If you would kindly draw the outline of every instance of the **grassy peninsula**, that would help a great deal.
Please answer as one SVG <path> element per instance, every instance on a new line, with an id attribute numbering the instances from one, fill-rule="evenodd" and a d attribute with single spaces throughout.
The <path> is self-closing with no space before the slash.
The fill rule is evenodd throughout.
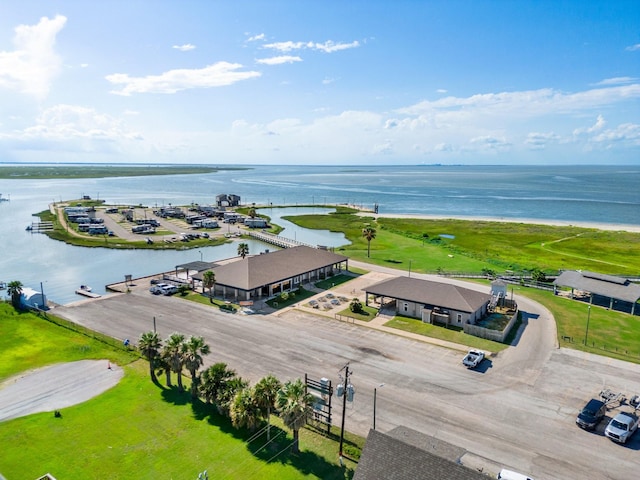
<path id="1" fill-rule="evenodd" d="M 62 165 L 16 166 L 0 166 L 0 179 L 66 179 L 89 178 L 128 177 L 162 175 L 184 175 L 213 173 L 223 170 L 244 170 L 248 168 L 232 167 L 156 165 L 109 165 L 66 164 Z"/>

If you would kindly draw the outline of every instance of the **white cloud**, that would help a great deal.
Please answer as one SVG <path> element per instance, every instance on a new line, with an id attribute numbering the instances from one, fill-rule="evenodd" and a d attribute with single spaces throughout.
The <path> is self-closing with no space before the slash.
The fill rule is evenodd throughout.
<path id="1" fill-rule="evenodd" d="M 405 108 L 398 109 L 397 112 L 409 115 L 421 115 L 426 114 L 455 116 L 460 117 L 473 115 L 500 116 L 508 116 L 514 118 L 528 118 L 554 114 L 587 111 L 598 107 L 636 98 L 640 98 L 640 83 L 621 86 L 595 89 L 574 93 L 565 93 L 551 89 L 545 89 L 525 91 L 478 94 L 468 97 L 447 97 L 433 101 L 424 101 Z"/>
<path id="2" fill-rule="evenodd" d="M 323 43 L 309 42 L 298 42 L 289 41 L 285 42 L 277 42 L 263 45 L 263 48 L 272 49 L 283 52 L 289 52 L 295 50 L 301 50 L 305 49 L 322 51 L 326 53 L 335 53 L 333 52 L 359 47 L 360 43 L 356 41 L 349 43 L 336 43 L 332 41 L 327 41 Z"/>
<path id="3" fill-rule="evenodd" d="M 64 28 L 67 18 L 58 14 L 53 20 L 43 16 L 37 25 L 20 25 L 15 28 L 15 35 L 13 39 L 15 50 L 0 52 L 0 87 L 11 89 L 34 96 L 40 99 L 45 98 L 49 91 L 51 83 L 61 70 L 62 63 L 61 59 L 54 49 L 57 34 Z"/>
<path id="4" fill-rule="evenodd" d="M 597 119 L 595 124 L 589 127 L 585 128 L 580 128 L 574 129 L 573 134 L 576 136 L 586 134 L 591 134 L 600 130 L 602 130 L 606 123 L 602 115 L 598 115 Z"/>
<path id="5" fill-rule="evenodd" d="M 615 77 L 603 80 L 593 85 L 599 86 L 608 85 L 619 85 L 632 83 L 638 80 L 636 77 L 630 77 L 627 76 L 623 77 Z"/>
<path id="6" fill-rule="evenodd" d="M 531 150 L 541 150 L 545 149 L 548 144 L 556 142 L 560 140 L 560 137 L 556 134 L 552 132 L 545 133 L 537 132 L 532 132 L 528 134 L 524 143 Z"/>
<path id="7" fill-rule="evenodd" d="M 625 50 L 630 51 L 635 51 L 640 50 L 640 43 L 636 44 L 626 47 Z"/>
<path id="8" fill-rule="evenodd" d="M 278 65 L 288 63 L 301 62 L 302 58 L 295 56 L 276 56 L 278 57 L 273 57 L 261 59 L 256 59 L 256 63 L 260 64 L 271 65 Z"/>
<path id="9" fill-rule="evenodd" d="M 6 144 L 10 144 L 15 150 L 44 150 L 111 154 L 109 153 L 129 151 L 135 145 L 140 144 L 143 139 L 141 134 L 128 130 L 121 121 L 108 115 L 98 113 L 94 109 L 80 106 L 60 104 L 43 111 L 37 118 L 35 124 L 22 130 L 0 135 L 0 139 Z"/>
<path id="10" fill-rule="evenodd" d="M 261 76 L 261 72 L 249 71 L 238 71 L 243 65 L 224 62 L 220 62 L 200 69 L 177 69 L 168 71 L 158 75 L 151 75 L 144 77 L 131 77 L 127 74 L 118 73 L 106 76 L 106 80 L 116 85 L 123 85 L 122 89 L 109 92 L 115 94 L 128 96 L 134 93 L 157 93 L 172 94 L 183 90 L 197 88 L 209 88 L 227 86 L 245 80 Z"/>
<path id="11" fill-rule="evenodd" d="M 608 129 L 593 137 L 592 141 L 600 144 L 604 144 L 605 148 L 612 148 L 615 146 L 622 144 L 627 144 L 630 146 L 640 146 L 640 124 L 625 123 L 620 125 L 613 129 Z"/>
<path id="12" fill-rule="evenodd" d="M 184 52 L 188 51 L 193 50 L 197 47 L 196 46 L 191 44 L 184 44 L 182 45 L 173 45 L 172 48 Z"/>
<path id="13" fill-rule="evenodd" d="M 265 39 L 266 37 L 264 33 L 262 33 L 257 35 L 251 36 L 247 39 L 247 42 L 261 41 Z"/>
<path id="14" fill-rule="evenodd" d="M 499 138 L 489 135 L 482 136 L 471 139 L 470 143 L 471 143 L 476 151 L 489 152 L 496 152 L 508 150 L 511 145 L 505 138 Z"/>
<path id="15" fill-rule="evenodd" d="M 437 89 L 436 92 L 440 94 L 444 94 L 448 92 L 446 89 Z"/>
<path id="16" fill-rule="evenodd" d="M 336 80 L 337 79 L 326 77 L 322 80 L 322 84 L 325 85 L 331 84 L 335 82 Z"/>

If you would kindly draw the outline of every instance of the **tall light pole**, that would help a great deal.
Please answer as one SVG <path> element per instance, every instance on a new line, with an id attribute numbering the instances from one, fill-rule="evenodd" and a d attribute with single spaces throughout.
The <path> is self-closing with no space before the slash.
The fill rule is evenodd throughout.
<path id="1" fill-rule="evenodd" d="M 590 311 L 591 305 L 589 305 L 588 308 L 588 313 L 586 327 L 584 345 L 585 343 L 585 347 L 587 346 L 587 342 L 589 325 L 590 315 Z"/>
<path id="2" fill-rule="evenodd" d="M 201 263 L 203 260 L 203 253 L 201 251 L 197 251 L 200 253 Z"/>
<path id="3" fill-rule="evenodd" d="M 382 383 L 379 386 L 374 388 L 373 408 L 373 430 L 377 429 L 376 428 L 376 406 L 377 392 L 377 388 L 382 388 L 386 384 Z"/>

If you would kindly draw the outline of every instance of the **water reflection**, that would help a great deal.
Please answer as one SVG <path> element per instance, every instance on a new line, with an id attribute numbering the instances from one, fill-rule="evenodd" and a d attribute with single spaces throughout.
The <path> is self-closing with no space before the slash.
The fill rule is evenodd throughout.
<path id="1" fill-rule="evenodd" d="M 344 234 L 325 230 L 307 229 L 296 225 L 282 218 L 286 216 L 309 215 L 313 214 L 324 215 L 334 212 L 334 208 L 306 207 L 289 207 L 285 208 L 266 208 L 256 210 L 260 214 L 270 216 L 271 222 L 285 228 L 279 235 L 295 240 L 312 245 L 321 245 L 329 247 L 337 247 L 345 245 L 349 243 Z"/>

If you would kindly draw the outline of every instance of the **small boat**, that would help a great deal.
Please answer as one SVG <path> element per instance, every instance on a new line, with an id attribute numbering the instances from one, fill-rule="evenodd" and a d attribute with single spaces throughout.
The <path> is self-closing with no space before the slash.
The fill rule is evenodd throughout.
<path id="1" fill-rule="evenodd" d="M 0 290 L 6 289 L 7 287 L 7 286 L 6 282 L 2 281 L 0 281 Z"/>
<path id="2" fill-rule="evenodd" d="M 33 225 L 29 225 L 26 227 L 26 231 L 31 231 L 33 227 L 31 226 Z"/>
<path id="3" fill-rule="evenodd" d="M 80 290 L 87 292 L 91 292 L 92 290 L 92 288 L 90 286 L 86 285 L 81 285 L 80 288 Z"/>

